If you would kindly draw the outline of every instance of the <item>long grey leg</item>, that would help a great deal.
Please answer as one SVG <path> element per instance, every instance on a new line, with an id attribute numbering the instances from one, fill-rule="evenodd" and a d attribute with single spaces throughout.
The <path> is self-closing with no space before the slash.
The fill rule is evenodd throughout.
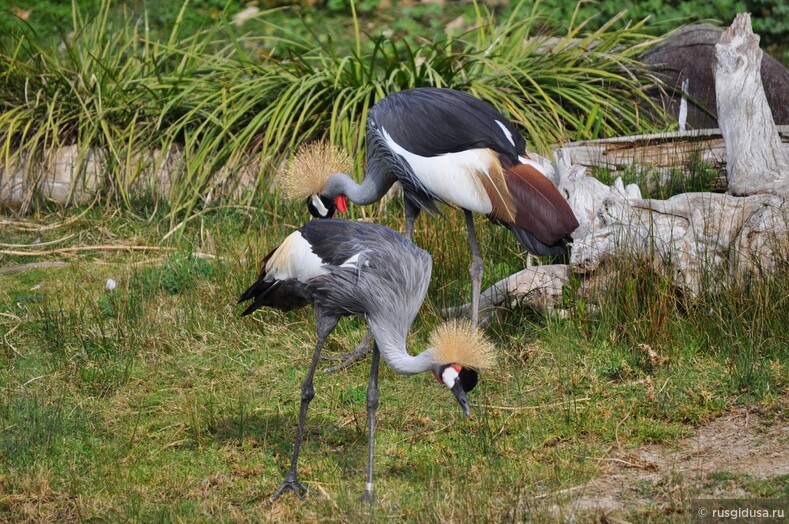
<path id="1" fill-rule="evenodd" d="M 405 237 L 409 240 L 413 242 L 414 238 L 415 222 L 420 212 L 419 206 L 413 203 L 407 198 L 404 199 L 405 215 Z"/>
<path id="2" fill-rule="evenodd" d="M 474 225 L 473 214 L 470 210 L 464 210 L 464 212 L 472 254 L 472 260 L 469 271 L 472 279 L 472 315 L 471 322 L 474 327 L 478 327 L 479 307 L 483 271 L 484 267 Z"/>
<path id="3" fill-rule="evenodd" d="M 293 491 L 296 496 L 301 499 L 303 494 L 309 491 L 298 479 L 297 470 L 297 465 L 308 406 L 314 397 L 313 379 L 324 341 L 337 325 L 339 318 L 323 316 L 317 308 L 317 331 L 318 338 L 313 356 L 306 376 L 301 387 L 301 396 L 300 411 L 289 471 L 286 475 L 280 488 L 272 495 L 271 500 L 275 500 L 287 490 Z"/>
<path id="4" fill-rule="evenodd" d="M 373 344 L 373 350 L 370 377 L 367 393 L 368 432 L 368 451 L 367 480 L 364 491 L 362 495 L 362 500 L 373 504 L 375 500 L 373 485 L 374 438 L 375 424 L 375 417 L 376 411 L 379 405 L 378 382 L 378 376 L 380 357 L 380 353 L 377 344 Z"/>

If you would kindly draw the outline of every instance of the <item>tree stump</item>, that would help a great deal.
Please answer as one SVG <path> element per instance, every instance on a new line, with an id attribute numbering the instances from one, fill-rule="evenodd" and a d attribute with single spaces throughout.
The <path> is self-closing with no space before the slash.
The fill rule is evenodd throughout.
<path id="1" fill-rule="evenodd" d="M 789 161 L 783 151 L 782 146 L 764 90 L 760 72 L 762 51 L 759 47 L 759 37 L 752 32 L 749 13 L 739 13 L 729 28 L 723 34 L 716 48 L 715 84 L 719 125 L 726 145 L 729 192 L 734 195 L 750 195 L 758 193 L 771 193 L 789 197 Z"/>

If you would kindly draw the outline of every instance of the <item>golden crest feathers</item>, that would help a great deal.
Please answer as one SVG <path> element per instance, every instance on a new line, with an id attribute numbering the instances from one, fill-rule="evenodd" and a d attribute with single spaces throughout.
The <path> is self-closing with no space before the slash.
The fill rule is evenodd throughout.
<path id="1" fill-rule="evenodd" d="M 287 163 L 281 181 L 281 186 L 285 197 L 290 200 L 305 198 L 320 193 L 329 177 L 337 173 L 348 173 L 352 166 L 352 159 L 349 153 L 344 149 L 324 141 L 317 141 L 300 146 L 295 155 Z"/>
<path id="2" fill-rule="evenodd" d="M 496 361 L 495 348 L 492 342 L 485 336 L 481 330 L 474 328 L 468 321 L 450 320 L 437 327 L 430 336 L 429 345 L 434 348 L 437 361 L 443 364 L 454 363 L 469 369 L 480 370 L 494 367 Z"/>

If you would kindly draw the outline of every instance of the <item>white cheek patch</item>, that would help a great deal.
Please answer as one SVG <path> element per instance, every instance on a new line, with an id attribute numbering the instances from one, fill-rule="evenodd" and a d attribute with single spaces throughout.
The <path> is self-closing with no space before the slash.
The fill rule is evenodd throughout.
<path id="1" fill-rule="evenodd" d="M 327 217 L 329 213 L 328 209 L 326 208 L 318 194 L 312 196 L 312 203 L 318 212 L 322 217 Z"/>
<path id="2" fill-rule="evenodd" d="M 458 371 L 451 366 L 448 366 L 442 373 L 441 377 L 446 386 L 451 389 L 454 387 L 456 380 L 459 376 Z"/>

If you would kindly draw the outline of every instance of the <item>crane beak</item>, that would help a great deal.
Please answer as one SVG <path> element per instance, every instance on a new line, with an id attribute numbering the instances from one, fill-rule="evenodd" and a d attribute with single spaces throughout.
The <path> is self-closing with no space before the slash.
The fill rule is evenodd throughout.
<path id="1" fill-rule="evenodd" d="M 340 213 L 344 213 L 347 212 L 348 205 L 347 204 L 347 199 L 344 195 L 340 195 L 335 198 L 334 202 L 337 209 Z"/>
<path id="2" fill-rule="evenodd" d="M 454 385 L 451 389 L 452 393 L 454 394 L 464 413 L 468 418 L 470 415 L 470 408 L 466 392 L 463 388 L 462 384 L 459 378 L 456 380 Z"/>

